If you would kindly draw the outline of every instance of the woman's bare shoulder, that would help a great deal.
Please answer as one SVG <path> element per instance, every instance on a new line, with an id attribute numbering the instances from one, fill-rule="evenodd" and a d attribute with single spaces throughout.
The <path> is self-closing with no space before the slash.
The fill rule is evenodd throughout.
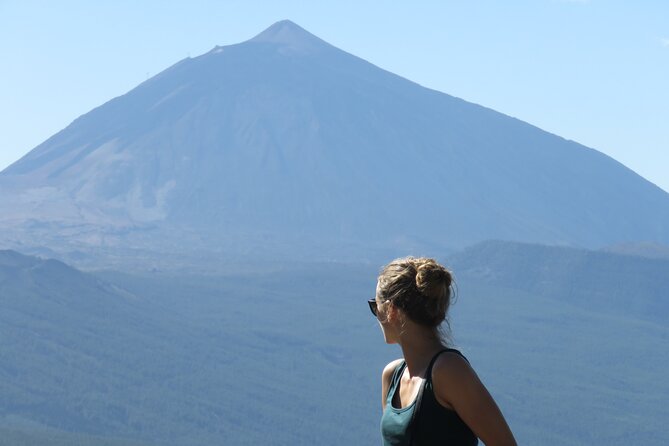
<path id="1" fill-rule="evenodd" d="M 392 361 L 385 366 L 382 373 L 382 380 L 385 382 L 390 382 L 392 376 L 394 372 L 397 367 L 403 360 L 404 359 L 400 358 L 393 361 Z"/>
<path id="2" fill-rule="evenodd" d="M 403 360 L 403 358 L 399 358 L 397 359 L 392 361 L 385 366 L 383 370 L 383 376 L 387 375 L 391 376 L 397 367 Z"/>
<path id="3" fill-rule="evenodd" d="M 453 381 L 459 381 L 463 379 L 467 380 L 476 377 L 476 373 L 475 372 L 467 360 L 459 353 L 452 351 L 447 351 L 439 355 L 433 366 L 432 375 L 433 381 L 448 383 L 453 383 Z"/>
<path id="4" fill-rule="evenodd" d="M 440 403 L 446 403 L 456 411 L 460 417 L 480 439 L 485 445 L 516 445 L 515 439 L 498 406 L 467 360 L 456 352 L 448 352 L 439 356 L 434 365 L 432 374 L 435 396 Z"/>

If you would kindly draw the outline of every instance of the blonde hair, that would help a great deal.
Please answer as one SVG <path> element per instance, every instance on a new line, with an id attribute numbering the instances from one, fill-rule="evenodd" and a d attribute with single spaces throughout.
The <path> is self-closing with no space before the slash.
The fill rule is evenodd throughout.
<path id="1" fill-rule="evenodd" d="M 421 258 L 407 257 L 394 260 L 382 268 L 379 278 L 379 298 L 382 302 L 389 301 L 404 312 L 413 322 L 430 327 L 437 327 L 445 320 L 451 301 L 453 277 L 451 272 L 431 258 Z"/>

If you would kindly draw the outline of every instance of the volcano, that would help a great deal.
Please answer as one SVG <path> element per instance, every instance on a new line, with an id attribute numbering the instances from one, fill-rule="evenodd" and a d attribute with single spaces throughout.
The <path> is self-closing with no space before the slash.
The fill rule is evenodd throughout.
<path id="1" fill-rule="evenodd" d="M 488 238 L 590 248 L 639 241 L 669 244 L 669 194 L 606 155 L 487 108 L 418 85 L 334 47 L 289 21 L 280 21 L 250 40 L 234 45 L 216 47 L 201 56 L 184 59 L 126 93 L 85 114 L 0 173 L 0 245 L 28 252 L 46 248 L 77 264 L 77 256 L 95 256 L 105 250 L 133 258 L 140 250 L 146 258 L 159 259 L 169 253 L 178 257 L 190 252 L 196 259 L 206 252 L 229 258 L 324 259 L 365 258 L 410 252 L 435 253 L 460 248 Z"/>

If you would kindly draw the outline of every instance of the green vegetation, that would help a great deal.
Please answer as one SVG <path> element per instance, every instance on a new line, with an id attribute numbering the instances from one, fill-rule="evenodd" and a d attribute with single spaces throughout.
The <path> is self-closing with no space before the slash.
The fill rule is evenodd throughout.
<path id="1" fill-rule="evenodd" d="M 484 242 L 452 256 L 452 263 L 458 276 L 464 280 L 522 291 L 564 302 L 601 314 L 635 318 L 666 325 L 669 320 L 669 260 L 556 247 L 506 242 Z"/>
<path id="2" fill-rule="evenodd" d="M 386 346 L 365 302 L 374 292 L 377 266 L 319 264 L 220 276 L 133 275 L 115 272 L 84 274 L 62 264 L 27 258 L 4 258 L 0 252 L 0 421 L 0 435 L 18 446 L 76 444 L 113 446 L 233 444 L 379 444 L 380 369 L 400 354 L 395 346 Z M 582 283 L 559 270 L 577 271 L 568 254 L 553 262 L 553 274 L 536 278 L 543 257 L 530 246 L 503 260 L 501 255 L 466 253 L 454 260 L 459 286 L 459 300 L 453 308 L 452 324 L 455 339 L 497 399 L 521 444 L 586 445 L 666 444 L 669 440 L 666 400 L 669 385 L 664 378 L 669 365 L 669 326 L 635 312 L 598 310 L 599 300 L 564 299 L 559 290 L 535 294 L 547 276 L 578 285 Z M 619 285 L 596 268 L 614 263 L 619 271 L 634 271 L 638 281 L 657 281 L 656 265 L 633 268 L 614 259 L 576 263 L 591 269 L 594 282 L 587 285 L 593 296 L 614 294 Z M 524 258 L 532 260 L 512 271 L 500 268 Z M 653 305 L 657 295 L 637 295 L 636 299 Z"/>

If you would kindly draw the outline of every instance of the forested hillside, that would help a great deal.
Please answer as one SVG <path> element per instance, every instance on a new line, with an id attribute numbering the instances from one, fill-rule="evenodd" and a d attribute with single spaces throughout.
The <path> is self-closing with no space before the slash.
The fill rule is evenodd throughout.
<path id="1" fill-rule="evenodd" d="M 637 255 L 626 255 L 569 248 L 493 241 L 479 244 L 451 256 L 451 261 L 459 276 L 466 279 L 499 287 L 511 288 L 569 303 L 597 313 L 632 317 L 667 325 L 669 321 L 669 259 L 644 257 Z"/>
<path id="2" fill-rule="evenodd" d="M 385 346 L 378 324 L 367 309 L 366 300 L 373 295 L 378 265 L 344 264 L 297 264 L 222 276 L 148 274 L 140 275 L 114 272 L 82 273 L 60 263 L 5 252 L 0 257 L 0 325 L 3 329 L 0 369 L 0 427 L 27 446 L 41 445 L 49 434 L 62 443 L 90 440 L 89 445 L 119 446 L 136 441 L 154 445 L 193 446 L 215 444 L 379 444 L 380 372 L 384 365 L 401 354 L 396 346 Z M 666 402 L 669 386 L 664 378 L 669 362 L 669 328 L 638 313 L 597 311 L 597 306 L 561 298 L 561 293 L 540 293 L 524 284 L 541 282 L 531 264 L 523 264 L 501 284 L 484 278 L 499 277 L 492 255 L 477 255 L 477 249 L 454 256 L 452 264 L 458 280 L 458 298 L 451 317 L 453 341 L 466 354 L 499 403 L 521 444 L 588 445 L 593 444 L 628 445 L 633 439 L 648 445 L 664 445 L 669 439 Z M 612 287 L 599 267 L 610 263 L 591 261 L 592 295 L 605 294 Z M 545 247 L 516 245 L 517 256 L 540 262 Z M 638 280 L 658 273 L 654 263 L 634 270 Z M 554 278 L 569 277 L 560 261 L 552 266 Z M 652 301 L 655 296 L 638 294 L 638 299 Z"/>

